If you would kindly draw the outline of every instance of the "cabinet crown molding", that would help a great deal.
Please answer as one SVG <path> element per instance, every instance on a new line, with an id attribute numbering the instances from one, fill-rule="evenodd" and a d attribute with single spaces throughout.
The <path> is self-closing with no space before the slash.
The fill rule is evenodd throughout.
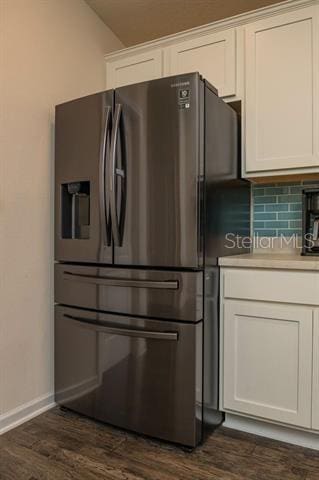
<path id="1" fill-rule="evenodd" d="M 216 21 L 208 24 L 173 34 L 154 40 L 115 51 L 108 54 L 104 57 L 107 62 L 111 62 L 131 55 L 137 53 L 142 53 L 155 48 L 163 48 L 178 43 L 187 39 L 198 38 L 210 33 L 231 28 L 243 26 L 254 21 L 276 15 L 313 5 L 319 5 L 319 0 L 287 0 L 287 1 L 276 4 Z"/>

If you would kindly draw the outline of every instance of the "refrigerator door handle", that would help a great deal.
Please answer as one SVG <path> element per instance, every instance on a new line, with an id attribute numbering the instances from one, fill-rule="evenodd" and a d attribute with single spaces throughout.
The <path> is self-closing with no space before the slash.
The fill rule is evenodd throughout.
<path id="1" fill-rule="evenodd" d="M 101 276 L 84 274 L 79 274 L 67 271 L 63 271 L 64 275 L 68 276 L 73 277 L 78 281 L 82 279 L 86 282 L 90 283 L 101 284 L 110 286 L 131 287 L 143 288 L 166 289 L 170 289 L 177 290 L 179 287 L 179 282 L 176 280 L 165 280 L 161 281 L 151 280 L 127 279 L 112 277 Z"/>
<path id="2" fill-rule="evenodd" d="M 103 325 L 94 321 L 95 320 L 75 316 L 65 313 L 63 316 L 66 318 L 82 323 L 86 328 L 92 328 L 96 331 L 103 332 L 109 334 L 118 335 L 141 338 L 159 340 L 178 341 L 178 332 L 164 332 L 143 330 L 126 328 L 119 327 L 115 327 L 107 324 Z"/>
<path id="3" fill-rule="evenodd" d="M 108 134 L 110 129 L 111 113 L 111 107 L 107 106 L 105 109 L 105 120 L 103 130 L 101 146 L 100 154 L 99 171 L 99 201 L 100 213 L 101 235 L 102 245 L 107 246 L 111 246 L 111 239 L 109 234 L 108 236 L 107 217 L 106 194 L 106 186 L 105 182 L 106 168 L 107 146 Z"/>
<path id="4" fill-rule="evenodd" d="M 124 171 L 116 168 L 116 151 L 119 132 L 119 128 L 122 109 L 122 105 L 117 103 L 115 107 L 114 120 L 114 124 L 112 132 L 111 144 L 110 151 L 110 175 L 109 179 L 110 201 L 110 208 L 112 231 L 114 243 L 115 246 L 120 246 L 121 242 L 120 235 L 119 220 L 117 211 L 116 198 L 116 178 L 118 174 L 124 178 Z"/>

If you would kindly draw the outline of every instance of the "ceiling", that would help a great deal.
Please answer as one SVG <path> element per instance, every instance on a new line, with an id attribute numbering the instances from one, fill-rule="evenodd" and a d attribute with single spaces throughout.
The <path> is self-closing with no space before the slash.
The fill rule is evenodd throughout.
<path id="1" fill-rule="evenodd" d="M 85 0 L 89 5 L 120 39 L 125 46 L 130 46 L 184 30 L 252 10 L 278 2 L 280 0 Z"/>

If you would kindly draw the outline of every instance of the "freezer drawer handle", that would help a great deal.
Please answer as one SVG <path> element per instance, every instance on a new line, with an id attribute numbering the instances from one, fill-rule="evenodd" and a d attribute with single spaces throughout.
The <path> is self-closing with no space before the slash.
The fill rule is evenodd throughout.
<path id="1" fill-rule="evenodd" d="M 86 327 L 90 328 L 94 328 L 95 331 L 99 331 L 111 334 L 133 337 L 151 339 L 159 340 L 163 340 L 178 341 L 178 332 L 164 332 L 152 331 L 133 329 L 121 328 L 93 323 L 92 319 L 88 319 L 67 314 L 64 314 L 64 317 L 83 323 Z"/>
<path id="2" fill-rule="evenodd" d="M 63 271 L 64 275 L 74 277 L 90 283 L 94 283 L 112 286 L 127 287 L 147 288 L 160 289 L 170 289 L 177 290 L 179 287 L 179 283 L 177 280 L 173 281 L 168 281 L 166 280 L 162 281 L 131 279 L 124 279 L 112 277 L 97 276 L 93 275 L 75 273 L 68 271 Z"/>

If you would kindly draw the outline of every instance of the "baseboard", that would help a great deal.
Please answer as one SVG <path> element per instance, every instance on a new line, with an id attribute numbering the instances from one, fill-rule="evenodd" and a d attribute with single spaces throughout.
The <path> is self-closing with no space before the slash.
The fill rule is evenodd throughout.
<path id="1" fill-rule="evenodd" d="M 319 434 L 306 431 L 265 422 L 232 414 L 226 413 L 225 421 L 223 425 L 225 427 L 245 432 L 280 441 L 316 450 L 319 450 Z"/>
<path id="2" fill-rule="evenodd" d="M 54 398 L 54 394 L 52 393 L 39 397 L 12 410 L 1 415 L 0 416 L 0 435 L 4 434 L 4 433 L 41 414 L 55 406 Z"/>

